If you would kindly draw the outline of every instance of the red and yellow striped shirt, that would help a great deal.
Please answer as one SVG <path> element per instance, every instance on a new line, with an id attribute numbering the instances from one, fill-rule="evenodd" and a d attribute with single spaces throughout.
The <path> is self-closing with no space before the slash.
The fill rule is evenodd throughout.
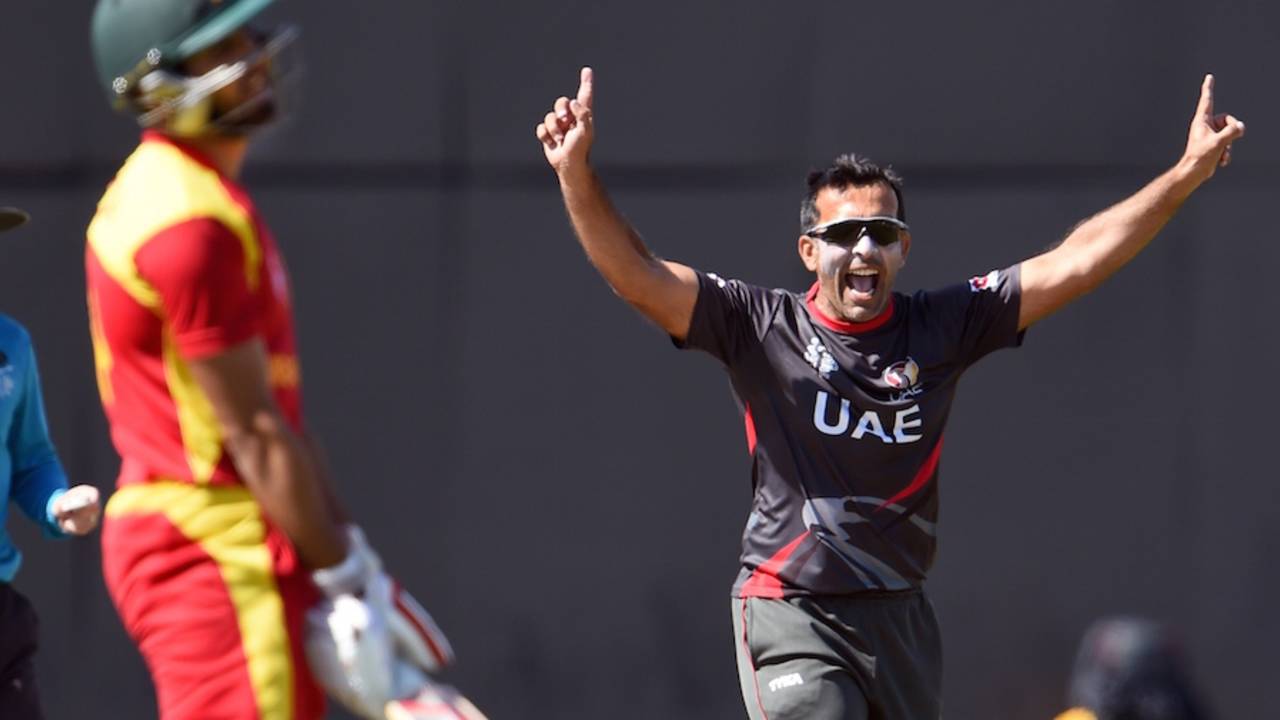
<path id="1" fill-rule="evenodd" d="M 209 401 L 191 377 L 187 361 L 215 355 L 257 337 L 270 355 L 270 381 L 273 394 L 286 419 L 297 429 L 301 423 L 300 379 L 286 271 L 272 236 L 245 191 L 194 150 L 160 134 L 148 131 L 105 192 L 88 232 L 86 267 L 89 313 L 99 390 L 115 445 L 122 458 L 120 486 L 159 480 L 221 485 L 241 482 L 224 449 L 221 433 Z"/>

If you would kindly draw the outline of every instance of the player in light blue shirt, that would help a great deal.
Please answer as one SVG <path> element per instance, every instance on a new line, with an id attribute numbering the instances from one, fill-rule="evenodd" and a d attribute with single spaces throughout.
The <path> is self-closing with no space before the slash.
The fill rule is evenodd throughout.
<path id="1" fill-rule="evenodd" d="M 99 517 L 99 494 L 96 488 L 85 484 L 68 489 L 67 479 L 50 440 L 46 422 L 36 362 L 29 334 L 18 322 L 0 314 L 0 491 L 52 537 L 89 534 L 96 525 Z M 0 717 L 10 720 L 35 720 L 43 717 L 35 683 L 33 658 L 36 648 L 36 614 L 28 600 L 11 585 L 23 559 L 7 532 L 8 501 L 0 505 Z M 0 208 L 0 233 L 25 223 L 27 214 L 10 208 Z"/>

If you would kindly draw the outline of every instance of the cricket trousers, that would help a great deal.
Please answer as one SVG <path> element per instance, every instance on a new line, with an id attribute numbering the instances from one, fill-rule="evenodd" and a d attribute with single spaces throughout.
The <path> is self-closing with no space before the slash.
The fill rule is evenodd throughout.
<path id="1" fill-rule="evenodd" d="M 241 486 L 203 486 L 174 481 L 121 486 L 107 503 L 102 532 L 103 568 L 107 588 L 126 629 L 143 656 L 155 684 L 160 720 L 316 720 L 324 716 L 324 695 L 307 666 L 304 650 L 304 616 L 319 597 L 290 542 L 267 523 L 249 491 Z"/>
<path id="2" fill-rule="evenodd" d="M 7 583 L 0 582 L 0 718 L 7 720 L 43 720 L 35 676 L 34 658 L 37 648 L 38 620 L 33 607 L 28 599 Z"/>
<path id="3" fill-rule="evenodd" d="M 753 720 L 939 720 L 941 712 L 941 645 L 939 628 L 931 605 L 921 590 L 838 596 L 803 596 L 788 598 L 734 598 L 732 604 L 740 683 L 748 716 Z"/>

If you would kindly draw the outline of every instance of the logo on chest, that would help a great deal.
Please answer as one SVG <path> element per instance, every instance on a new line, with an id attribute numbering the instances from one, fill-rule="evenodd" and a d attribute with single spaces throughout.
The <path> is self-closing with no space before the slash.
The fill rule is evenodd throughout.
<path id="1" fill-rule="evenodd" d="M 893 364 L 886 368 L 882 375 L 882 381 L 893 390 L 890 396 L 890 402 L 900 402 L 920 394 L 924 391 L 920 383 L 920 367 L 910 356 L 907 359 Z"/>
<path id="2" fill-rule="evenodd" d="M 828 379 L 833 372 L 839 369 L 839 365 L 818 338 L 812 337 L 805 349 L 804 354 L 805 360 L 818 371 L 820 376 L 824 379 Z"/>
<path id="3" fill-rule="evenodd" d="M 832 395 L 823 390 L 818 390 L 814 404 L 813 421 L 815 428 L 826 435 L 839 436 L 847 434 L 853 439 L 860 440 L 873 436 L 885 444 L 904 444 L 918 442 L 923 437 L 914 431 L 922 426 L 921 411 L 918 403 L 904 409 L 885 413 L 884 417 L 875 410 L 861 411 L 853 407 L 849 400 Z M 838 411 L 832 409 L 834 397 L 839 403 Z"/>

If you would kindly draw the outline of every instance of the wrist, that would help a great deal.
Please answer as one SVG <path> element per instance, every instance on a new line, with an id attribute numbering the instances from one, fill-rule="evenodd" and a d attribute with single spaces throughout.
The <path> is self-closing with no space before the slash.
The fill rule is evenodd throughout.
<path id="1" fill-rule="evenodd" d="M 46 521 L 50 526 L 59 527 L 57 512 L 58 501 L 68 492 L 68 488 L 58 488 L 52 492 L 46 503 Z"/>
<path id="2" fill-rule="evenodd" d="M 348 539 L 346 553 L 341 561 L 333 565 L 313 570 L 311 576 L 316 586 L 328 597 L 359 594 L 368 583 L 370 578 L 381 571 L 381 561 L 368 545 L 361 530 L 356 525 L 347 525 L 344 530 Z"/>
<path id="3" fill-rule="evenodd" d="M 586 158 L 580 159 L 567 159 L 555 168 L 562 189 L 573 187 L 580 187 L 592 181 L 594 177 L 594 172 Z"/>
<path id="4" fill-rule="evenodd" d="M 1170 170 L 1167 175 L 1174 191 L 1184 198 L 1188 196 L 1206 180 L 1211 173 L 1207 174 L 1200 168 L 1201 164 L 1193 158 L 1184 155 Z"/>

